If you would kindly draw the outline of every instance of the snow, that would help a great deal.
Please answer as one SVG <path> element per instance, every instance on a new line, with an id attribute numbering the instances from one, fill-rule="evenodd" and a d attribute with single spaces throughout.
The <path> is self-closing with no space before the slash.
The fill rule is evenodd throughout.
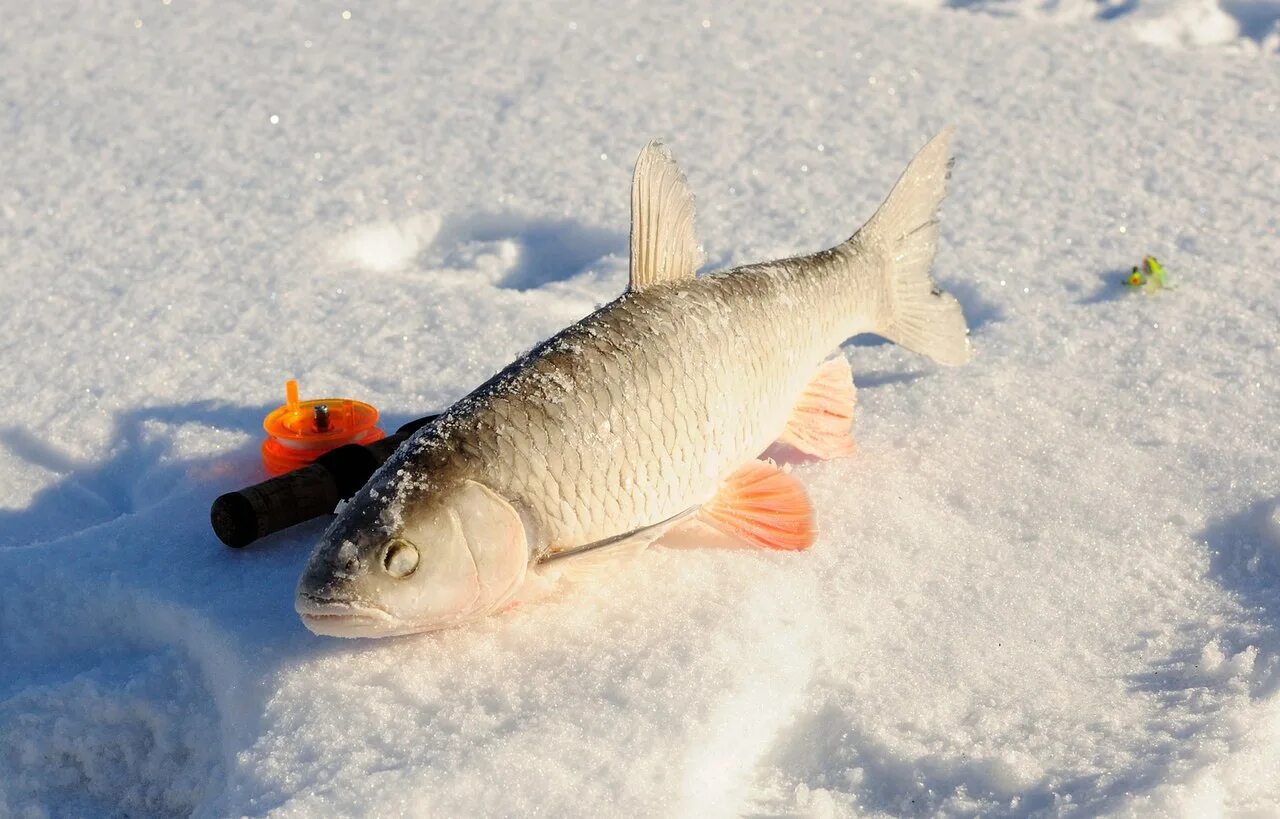
<path id="1" fill-rule="evenodd" d="M 1275 0 L 1041 0 L 903 0 L 899 1 L 925 8 L 954 8 L 998 16 L 1014 16 L 1048 23 L 1069 25 L 1095 21 L 1107 22 L 1139 41 L 1170 47 L 1214 47 L 1251 55 L 1280 53 L 1280 3 Z"/>
<path id="2" fill-rule="evenodd" d="M 0 813 L 22 816 L 107 814 L 454 815 L 1274 815 L 1280 808 L 1280 453 L 1276 436 L 1280 155 L 1275 3 L 979 4 L 967 13 L 908 4 L 780 8 L 652 3 L 623 12 L 592 5 L 310 5 L 56 2 L 9 6 L 0 33 L 0 412 Z M 650 550 L 623 573 L 462 630 L 382 641 L 327 641 L 307 633 L 292 610 L 292 589 L 323 523 L 308 524 L 240 552 L 222 548 L 207 526 L 208 503 L 219 493 L 258 480 L 258 423 L 293 375 L 307 394 L 351 395 L 383 407 L 389 427 L 448 404 L 530 346 L 622 290 L 631 160 L 650 137 L 665 136 L 699 196 L 699 234 L 715 268 L 831 246 L 869 216 L 914 151 L 945 123 L 957 124 L 957 159 L 936 272 L 970 315 L 977 360 L 944 370 L 890 345 L 858 340 L 846 346 L 860 391 L 855 459 L 796 467 L 818 505 L 821 541 L 807 554 L 764 554 L 697 537 Z M 1162 260 L 1178 287 L 1150 296 L 1124 290 L 1117 279 L 1148 252 Z"/>

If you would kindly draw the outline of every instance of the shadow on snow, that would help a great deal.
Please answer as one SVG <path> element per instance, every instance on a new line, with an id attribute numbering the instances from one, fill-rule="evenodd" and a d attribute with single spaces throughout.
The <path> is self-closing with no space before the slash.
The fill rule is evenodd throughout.
<path id="1" fill-rule="evenodd" d="M 446 218 L 431 247 L 446 265 L 466 267 L 465 253 L 476 245 L 509 240 L 518 248 L 518 255 L 513 265 L 498 283 L 501 287 L 517 290 L 529 290 L 554 282 L 568 279 L 592 267 L 605 256 L 627 253 L 627 236 L 622 233 L 593 227 L 572 219 L 550 219 L 526 217 L 511 213 L 489 213 Z"/>

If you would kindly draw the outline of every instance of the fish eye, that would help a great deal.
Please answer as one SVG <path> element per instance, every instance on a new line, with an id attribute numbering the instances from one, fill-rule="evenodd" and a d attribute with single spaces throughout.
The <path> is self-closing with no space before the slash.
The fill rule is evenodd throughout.
<path id="1" fill-rule="evenodd" d="M 414 545 L 400 538 L 395 538 L 388 542 L 383 559 L 384 568 L 392 577 L 399 578 L 407 577 L 415 571 L 419 563 L 419 552 Z"/>

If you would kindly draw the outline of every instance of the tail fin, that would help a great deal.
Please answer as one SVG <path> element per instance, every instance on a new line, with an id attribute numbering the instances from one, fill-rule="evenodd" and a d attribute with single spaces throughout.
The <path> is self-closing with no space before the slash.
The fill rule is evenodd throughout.
<path id="1" fill-rule="evenodd" d="M 946 193 L 945 186 L 950 170 L 949 144 L 953 128 L 948 127 L 932 139 L 912 160 L 879 210 L 849 242 L 884 258 L 885 291 L 884 323 L 875 332 L 909 349 L 948 365 L 964 364 L 972 357 L 967 327 L 960 305 L 954 297 L 941 291 L 928 276 L 938 246 L 937 210 Z"/>

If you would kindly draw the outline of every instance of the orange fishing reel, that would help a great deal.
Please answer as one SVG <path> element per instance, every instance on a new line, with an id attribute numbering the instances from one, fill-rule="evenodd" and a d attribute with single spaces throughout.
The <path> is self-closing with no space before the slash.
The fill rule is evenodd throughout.
<path id="1" fill-rule="evenodd" d="M 376 426 L 379 414 L 376 408 L 364 402 L 341 398 L 323 398 L 300 401 L 297 380 L 286 381 L 286 403 L 272 411 L 264 418 L 263 427 L 268 435 L 260 447 L 264 466 L 270 475 L 280 475 L 307 465 L 325 453 L 348 444 L 369 444 L 384 438 L 385 432 Z"/>

